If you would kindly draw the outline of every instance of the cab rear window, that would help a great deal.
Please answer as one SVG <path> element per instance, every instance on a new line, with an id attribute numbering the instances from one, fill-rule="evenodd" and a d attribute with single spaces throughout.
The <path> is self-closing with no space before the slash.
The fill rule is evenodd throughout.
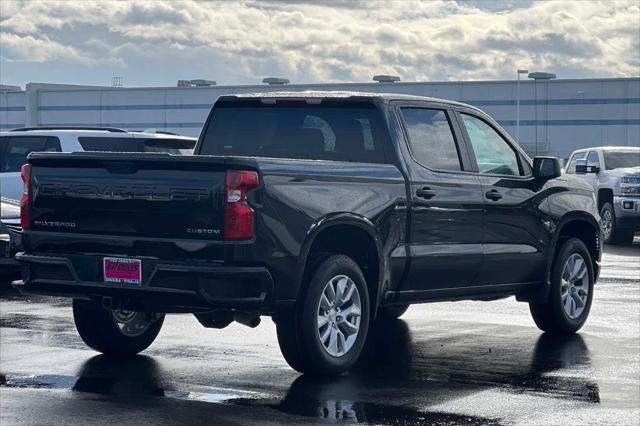
<path id="1" fill-rule="evenodd" d="M 351 104 L 309 105 L 305 103 L 299 106 L 287 105 L 261 105 L 253 102 L 249 105 L 217 105 L 204 135 L 200 154 L 211 155 L 268 157 L 379 163 L 385 162 L 384 146 L 386 137 L 380 112 L 374 105 L 365 103 Z"/>

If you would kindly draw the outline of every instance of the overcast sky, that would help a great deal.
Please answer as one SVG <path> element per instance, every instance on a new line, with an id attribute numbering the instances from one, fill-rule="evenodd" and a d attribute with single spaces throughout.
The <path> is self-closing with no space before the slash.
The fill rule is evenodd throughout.
<path id="1" fill-rule="evenodd" d="M 288 77 L 292 83 L 369 81 L 374 73 L 398 74 L 405 81 L 477 79 L 513 79 L 517 68 L 556 72 L 560 78 L 640 76 L 640 1 L 569 1 L 427 1 L 423 2 L 323 1 L 202 2 L 188 1 L 66 1 L 48 2 L 0 0 L 0 83 L 22 85 L 28 82 L 46 82 L 109 85 L 112 76 L 122 76 L 125 86 L 175 85 L 178 79 L 202 78 L 215 80 L 220 84 L 259 83 L 264 76 Z"/>

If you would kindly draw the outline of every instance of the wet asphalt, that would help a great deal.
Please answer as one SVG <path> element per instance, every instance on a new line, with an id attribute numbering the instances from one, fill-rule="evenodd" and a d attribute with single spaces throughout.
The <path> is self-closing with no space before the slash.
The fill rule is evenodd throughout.
<path id="1" fill-rule="evenodd" d="M 334 379 L 319 379 L 302 375 L 289 368 L 280 354 L 272 321 L 266 317 L 255 330 L 236 324 L 222 330 L 205 329 L 190 315 L 169 315 L 156 342 L 141 355 L 126 361 L 113 361 L 86 348 L 75 331 L 69 302 L 64 299 L 24 296 L 4 287 L 0 294 L 0 425 L 27 424 L 315 424 L 330 423 L 411 424 L 577 424 L 640 425 L 640 239 L 631 247 L 606 247 L 601 277 L 596 287 L 591 314 L 584 328 L 575 336 L 560 338 L 542 334 L 534 325 L 526 305 L 511 299 L 489 302 L 438 303 L 413 306 L 400 320 L 378 323 L 372 329 L 365 355 L 353 372 Z"/>

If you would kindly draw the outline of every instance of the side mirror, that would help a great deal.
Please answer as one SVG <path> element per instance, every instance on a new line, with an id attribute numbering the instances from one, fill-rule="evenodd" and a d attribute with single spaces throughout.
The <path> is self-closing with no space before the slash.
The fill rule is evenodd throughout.
<path id="1" fill-rule="evenodd" d="M 533 173 L 534 177 L 538 179 L 549 180 L 561 176 L 561 170 L 560 161 L 555 157 L 535 157 L 533 163 Z"/>
<path id="2" fill-rule="evenodd" d="M 576 162 L 575 170 L 576 174 L 585 174 L 588 172 L 587 161 L 586 159 L 577 159 Z"/>

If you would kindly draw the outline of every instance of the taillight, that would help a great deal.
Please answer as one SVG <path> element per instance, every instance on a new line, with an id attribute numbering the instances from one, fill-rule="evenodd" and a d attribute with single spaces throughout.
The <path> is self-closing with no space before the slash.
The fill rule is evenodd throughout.
<path id="1" fill-rule="evenodd" d="M 20 204 L 20 212 L 21 226 L 24 230 L 30 228 L 30 191 L 31 169 L 31 164 L 24 164 L 21 168 L 21 176 L 23 183 L 23 193 L 21 197 Z"/>
<path id="2" fill-rule="evenodd" d="M 247 202 L 246 195 L 247 191 L 257 187 L 259 182 L 258 175 L 255 171 L 228 170 L 226 176 L 225 209 L 224 216 L 225 220 L 224 231 L 224 238 L 230 240 L 247 240 L 253 238 L 254 232 L 254 211 Z"/>

